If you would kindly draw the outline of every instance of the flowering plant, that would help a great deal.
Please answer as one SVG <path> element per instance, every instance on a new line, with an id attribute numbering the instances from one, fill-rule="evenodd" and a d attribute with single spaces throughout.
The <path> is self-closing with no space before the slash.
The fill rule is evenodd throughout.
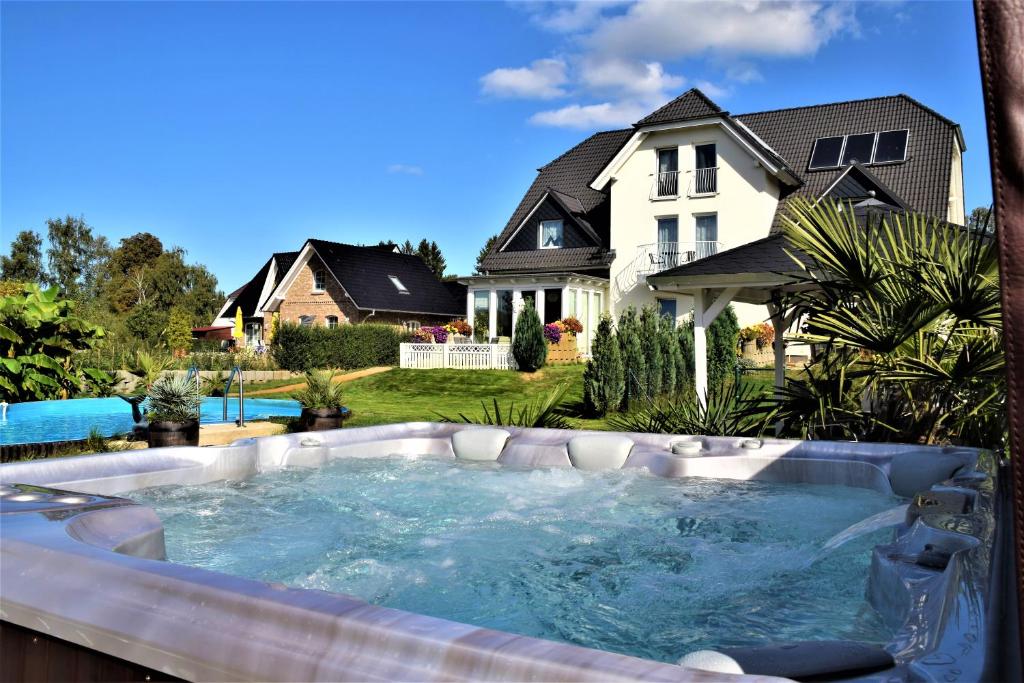
<path id="1" fill-rule="evenodd" d="M 559 343 L 563 331 L 560 327 L 560 322 L 555 322 L 544 325 L 543 332 L 545 338 L 550 342 L 554 344 Z"/>
<path id="2" fill-rule="evenodd" d="M 572 334 L 580 334 L 583 330 L 583 325 L 575 316 L 568 316 L 561 321 L 566 331 Z"/>
<path id="3" fill-rule="evenodd" d="M 772 325 L 768 323 L 759 323 L 743 328 L 740 332 L 740 338 L 746 342 L 755 341 L 758 349 L 771 345 L 774 340 L 774 329 Z"/>
<path id="4" fill-rule="evenodd" d="M 430 328 L 421 327 L 412 333 L 412 341 L 418 343 L 432 343 L 434 340 L 434 336 L 430 330 Z"/>
<path id="5" fill-rule="evenodd" d="M 419 329 L 425 329 L 430 333 L 431 333 L 436 343 L 442 344 L 446 343 L 449 333 L 446 327 L 440 326 L 421 328 Z"/>
<path id="6" fill-rule="evenodd" d="M 443 326 L 448 334 L 457 334 L 465 336 L 469 336 L 471 334 L 472 330 L 471 326 L 464 320 L 456 320 L 450 322 Z"/>

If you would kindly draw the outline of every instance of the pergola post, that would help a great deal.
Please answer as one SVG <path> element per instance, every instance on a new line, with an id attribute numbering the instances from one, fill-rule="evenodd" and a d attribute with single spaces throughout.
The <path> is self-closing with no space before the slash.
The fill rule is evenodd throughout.
<path id="1" fill-rule="evenodd" d="M 722 289 L 698 289 L 693 291 L 694 309 L 694 355 L 695 365 L 694 384 L 698 402 L 706 408 L 708 387 L 707 364 L 707 345 L 706 330 L 736 295 L 739 291 L 740 287 L 729 287 Z"/>
<path id="2" fill-rule="evenodd" d="M 784 318 L 784 312 L 779 304 L 769 303 L 768 307 L 774 332 L 774 373 L 775 397 L 780 398 L 780 389 L 784 386 L 785 378 L 785 346 L 784 337 L 787 327 Z"/>

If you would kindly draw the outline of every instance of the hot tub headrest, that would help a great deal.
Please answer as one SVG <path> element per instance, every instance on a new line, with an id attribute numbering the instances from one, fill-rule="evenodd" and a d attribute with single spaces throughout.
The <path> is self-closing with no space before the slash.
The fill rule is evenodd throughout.
<path id="1" fill-rule="evenodd" d="M 452 434 L 452 447 L 457 458 L 465 460 L 482 461 L 496 461 L 500 455 L 511 435 L 507 430 L 487 427 L 479 427 L 461 430 Z"/>
<path id="2" fill-rule="evenodd" d="M 586 435 L 574 437 L 568 441 L 568 450 L 569 458 L 573 466 L 580 469 L 593 471 L 608 469 L 618 469 L 622 467 L 629 455 L 634 445 L 634 441 L 628 437 L 617 435 L 609 434 L 607 435 Z"/>
<path id="3" fill-rule="evenodd" d="M 891 487 L 897 495 L 908 498 L 912 497 L 916 494 L 928 490 L 934 485 L 952 477 L 956 470 L 965 465 L 964 461 L 955 455 L 939 453 L 934 450 L 922 450 L 896 454 L 890 463 L 889 476 Z"/>

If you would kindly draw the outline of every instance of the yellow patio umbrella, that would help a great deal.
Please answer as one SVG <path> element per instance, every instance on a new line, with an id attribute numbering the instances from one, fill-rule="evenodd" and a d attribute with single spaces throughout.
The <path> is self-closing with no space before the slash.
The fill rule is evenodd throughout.
<path id="1" fill-rule="evenodd" d="M 244 335 L 243 326 L 243 320 L 241 308 L 236 306 L 236 312 L 234 326 L 232 333 L 232 336 L 237 339 L 242 339 Z"/>

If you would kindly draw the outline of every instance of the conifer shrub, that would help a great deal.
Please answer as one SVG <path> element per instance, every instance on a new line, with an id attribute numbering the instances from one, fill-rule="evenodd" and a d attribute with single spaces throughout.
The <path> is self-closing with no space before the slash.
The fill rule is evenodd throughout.
<path id="1" fill-rule="evenodd" d="M 545 366 L 548 351 L 547 342 L 544 335 L 543 326 L 536 311 L 533 306 L 525 305 L 517 319 L 512 345 L 512 353 L 520 370 L 533 372 Z"/>
<path id="2" fill-rule="evenodd" d="M 583 394 L 584 408 L 589 415 L 601 416 L 618 409 L 622 401 L 625 387 L 622 361 L 618 342 L 612 329 L 613 323 L 610 316 L 602 314 L 591 347 L 591 358 L 587 363 L 583 377 Z"/>
<path id="3" fill-rule="evenodd" d="M 641 311 L 639 320 L 640 326 L 640 333 L 645 361 L 645 368 L 644 381 L 647 394 L 652 397 L 662 394 L 663 374 L 663 357 L 659 341 L 660 333 L 659 314 L 653 306 L 645 306 Z"/>
<path id="4" fill-rule="evenodd" d="M 640 332 L 640 325 L 634 308 L 630 305 L 620 316 L 617 333 L 624 374 L 624 381 L 625 387 L 623 397 L 622 408 L 628 410 L 633 409 L 646 402 L 648 397 L 644 384 L 646 377 L 646 362 Z"/>
<path id="5" fill-rule="evenodd" d="M 677 366 L 673 352 L 678 353 L 679 349 L 675 335 L 674 320 L 668 316 L 662 316 L 659 321 L 658 332 L 658 348 L 661 356 L 662 370 L 662 394 L 672 396 L 678 393 L 677 376 Z"/>

